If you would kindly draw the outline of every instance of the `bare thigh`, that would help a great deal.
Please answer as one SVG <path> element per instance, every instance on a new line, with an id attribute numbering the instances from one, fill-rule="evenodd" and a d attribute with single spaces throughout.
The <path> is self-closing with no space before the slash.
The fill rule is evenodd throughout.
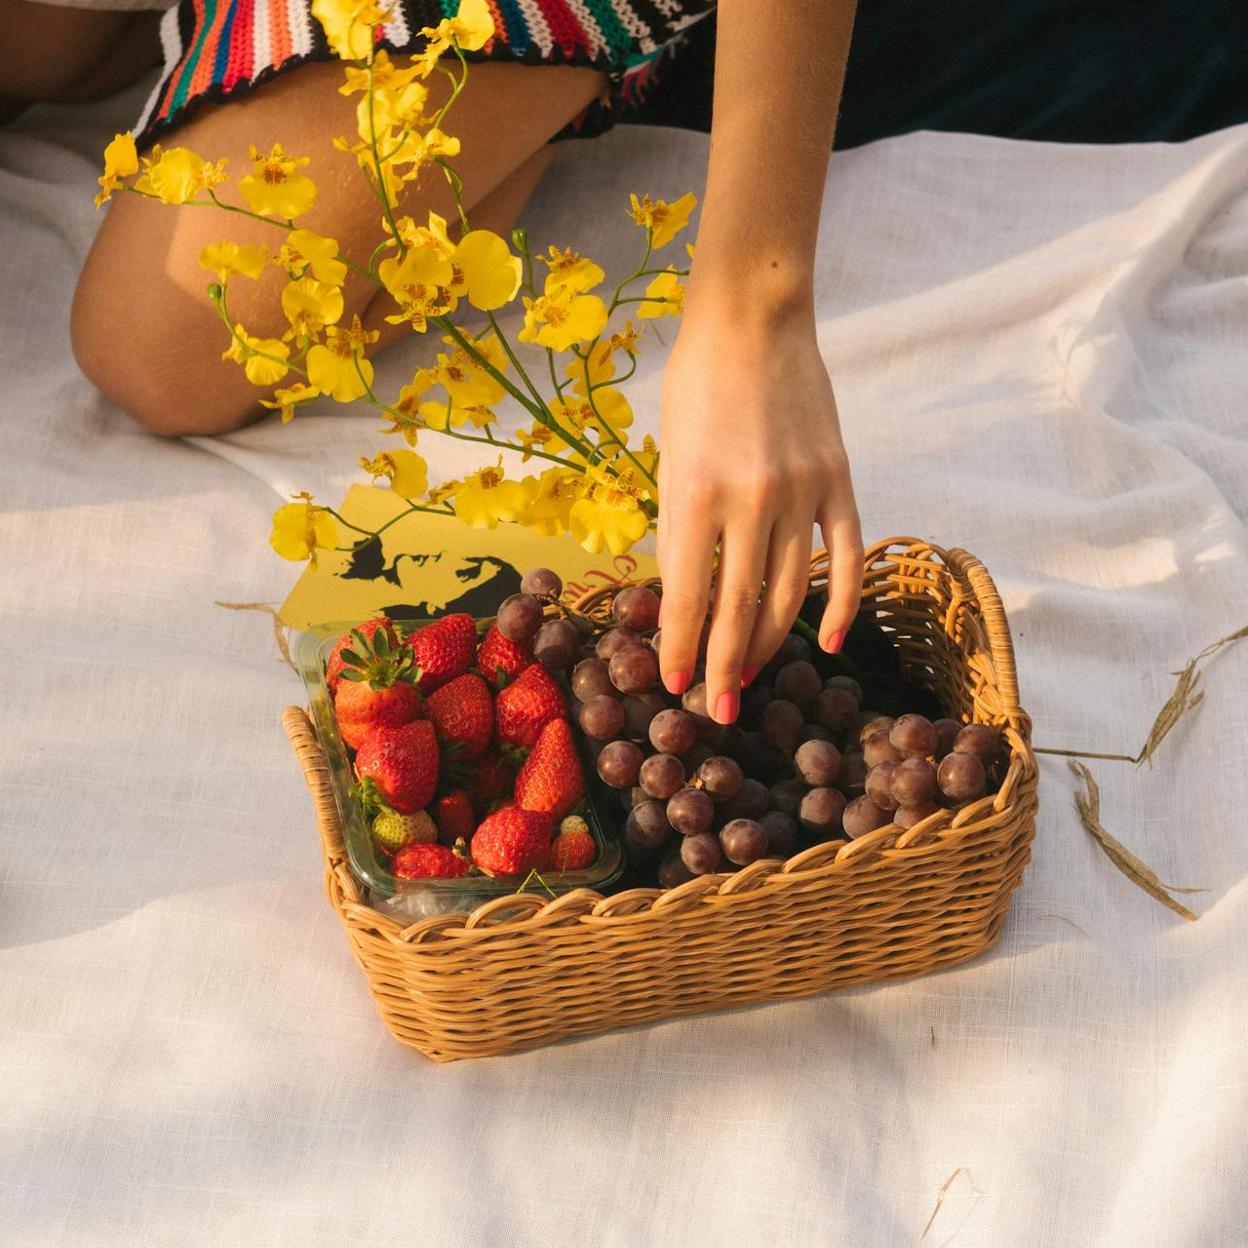
<path id="1" fill-rule="evenodd" d="M 248 383 L 237 366 L 220 361 L 226 334 L 204 294 L 207 277 L 196 259 L 204 245 L 224 239 L 273 245 L 282 241 L 280 229 L 207 207 L 170 207 L 123 194 L 113 202 L 83 269 L 74 301 L 71 338 L 81 368 L 104 392 L 148 428 L 170 435 L 224 431 L 252 419 L 264 394 Z M 307 171 L 318 184 L 317 204 L 298 224 L 336 239 L 345 255 L 364 260 L 381 238 L 380 209 L 365 188 L 354 158 L 331 148 L 332 137 L 354 130 L 354 103 L 337 94 L 341 66 L 315 63 L 283 77 L 240 100 L 203 110 L 171 140 L 214 160 L 224 156 L 235 178 L 249 170 L 248 143 L 265 149 L 279 140 L 288 151 L 313 157 Z M 595 71 L 570 67 L 533 67 L 490 63 L 476 66 L 447 127 L 462 140 L 463 152 L 456 162 L 476 224 L 507 230 L 548 162 L 547 141 L 600 92 L 602 79 Z M 231 312 L 253 335 L 278 336 L 286 328 L 278 300 L 284 277 L 273 268 L 259 281 L 231 284 Z M 433 170 L 409 190 L 400 208 L 420 221 L 431 208 L 452 220 L 455 206 L 444 178 Z M 347 320 L 356 312 L 366 316 L 376 287 L 352 273 L 344 287 Z"/>

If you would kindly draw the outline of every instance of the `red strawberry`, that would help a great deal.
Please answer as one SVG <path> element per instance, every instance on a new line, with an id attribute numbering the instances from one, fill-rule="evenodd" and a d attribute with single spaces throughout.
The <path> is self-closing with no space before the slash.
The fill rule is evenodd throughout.
<path id="1" fill-rule="evenodd" d="M 440 759 L 433 726 L 428 720 L 417 720 L 397 728 L 383 727 L 376 729 L 361 746 L 356 756 L 356 769 L 362 782 L 371 781 L 387 806 L 404 815 L 424 809 L 432 797 L 438 778 Z"/>
<path id="2" fill-rule="evenodd" d="M 514 792 L 517 804 L 525 809 L 547 813 L 557 820 L 569 811 L 585 794 L 581 767 L 568 722 L 560 717 L 546 724 L 516 777 Z"/>
<path id="3" fill-rule="evenodd" d="M 427 694 L 469 670 L 474 660 L 477 639 L 475 621 L 467 613 L 456 613 L 439 618 L 411 635 L 408 642 L 420 673 L 418 683 L 421 692 Z"/>
<path id="4" fill-rule="evenodd" d="M 502 687 L 533 662 L 531 650 L 527 645 L 510 640 L 502 635 L 495 624 L 490 627 L 477 652 L 477 667 L 486 680 L 496 687 Z"/>
<path id="5" fill-rule="evenodd" d="M 393 858 L 392 869 L 395 876 L 406 879 L 423 878 L 452 878 L 462 876 L 469 870 L 470 864 L 445 846 L 438 844 L 412 844 L 398 851 Z"/>
<path id="6" fill-rule="evenodd" d="M 515 770 L 511 763 L 503 757 L 497 747 L 490 747 L 478 761 L 471 782 L 471 789 L 478 801 L 484 805 L 511 792 L 515 774 Z"/>
<path id="7" fill-rule="evenodd" d="M 426 706 L 428 717 L 434 724 L 440 739 L 444 744 L 457 746 L 460 758 L 475 759 L 485 751 L 493 733 L 493 703 L 488 685 L 477 675 L 470 672 L 457 677 L 439 688 L 429 696 Z"/>
<path id="8" fill-rule="evenodd" d="M 377 628 L 370 640 L 360 629 L 348 635 L 350 646 L 339 652 L 341 664 L 335 703 L 335 711 L 341 735 L 347 745 L 357 750 L 377 727 L 396 727 L 418 717 L 422 710 L 422 698 L 414 684 L 414 674 L 410 652 L 393 644 L 386 629 Z"/>
<path id="9" fill-rule="evenodd" d="M 498 738 L 504 743 L 532 747 L 545 724 L 566 714 L 566 709 L 562 696 L 553 679 L 540 664 L 531 664 L 511 683 L 498 693 L 495 704 L 495 715 Z"/>
<path id="10" fill-rule="evenodd" d="M 551 847 L 550 862 L 552 868 L 560 872 L 583 869 L 591 864 L 597 856 L 597 847 L 593 836 L 584 820 L 571 816 L 563 824 Z"/>
<path id="11" fill-rule="evenodd" d="M 474 832 L 476 821 L 469 793 L 462 789 L 456 789 L 437 799 L 432 809 L 433 817 L 441 840 L 452 845 L 459 839 L 469 840 Z"/>
<path id="12" fill-rule="evenodd" d="M 352 632 L 358 631 L 371 641 L 376 631 L 384 626 L 391 641 L 397 646 L 398 638 L 391 621 L 388 617 L 382 616 L 364 621 L 338 640 L 330 654 L 326 668 L 326 682 L 331 694 L 336 693 L 343 666 L 342 651 L 351 648 L 352 640 Z"/>
<path id="13" fill-rule="evenodd" d="M 549 815 L 513 808 L 490 814 L 476 830 L 471 843 L 472 856 L 477 865 L 495 875 L 517 875 L 545 866 L 548 860 L 552 822 Z"/>

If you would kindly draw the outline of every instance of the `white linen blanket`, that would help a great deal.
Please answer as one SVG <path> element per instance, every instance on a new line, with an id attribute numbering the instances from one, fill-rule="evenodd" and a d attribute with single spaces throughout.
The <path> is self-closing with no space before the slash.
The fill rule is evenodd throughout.
<path id="1" fill-rule="evenodd" d="M 435 1067 L 385 1033 L 323 895 L 310 805 L 277 719 L 300 694 L 261 616 L 219 610 L 213 600 L 280 601 L 293 575 L 264 542 L 278 495 L 306 486 L 329 498 L 358 478 L 353 456 L 381 443 L 368 419 L 325 410 L 214 442 L 165 442 L 145 434 L 78 376 L 65 329 L 72 285 L 98 219 L 90 204 L 98 151 L 138 111 L 142 91 L 90 110 L 37 110 L 0 133 L 0 854 L 0 1240 L 13 1247 L 436 1244 L 443 1248 L 910 1245 L 968 1248 L 1241 1248 L 1248 1240 L 1248 1004 L 1247 645 L 1210 664 L 1205 703 L 1168 741 L 1154 770 L 1098 762 L 1106 824 L 1173 884 L 1203 887 L 1188 925 L 1127 883 L 1078 825 L 1064 762 L 1044 760 L 1036 851 L 1000 944 L 973 964 L 910 982 L 651 1026 L 502 1059 Z M 1185 659 L 1248 620 L 1248 278 L 1248 127 L 1173 146 L 1075 147 L 922 132 L 835 156 L 829 181 L 818 276 L 819 332 L 842 407 L 868 539 L 907 532 L 975 550 L 994 572 L 1010 614 L 1037 745 L 1134 751 Z M 678 132 L 626 130 L 565 148 L 526 217 L 536 242 L 572 243 L 619 267 L 637 240 L 621 209 L 629 189 L 671 196 L 701 183 L 706 141 Z M 653 350 L 632 393 L 653 428 L 662 352 Z M 426 438 L 438 476 L 467 461 Z M 382 364 L 386 387 L 412 369 L 411 350 Z"/>

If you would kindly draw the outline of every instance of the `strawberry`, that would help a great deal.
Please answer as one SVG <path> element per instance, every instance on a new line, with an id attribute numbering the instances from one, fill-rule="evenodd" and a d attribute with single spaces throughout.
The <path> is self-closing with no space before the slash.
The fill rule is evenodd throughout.
<path id="1" fill-rule="evenodd" d="M 356 770 L 364 787 L 373 789 L 384 803 L 400 814 L 410 814 L 423 809 L 432 797 L 437 783 L 440 760 L 433 724 L 426 720 L 416 720 L 399 727 L 378 727 L 364 742 L 356 755 Z"/>
<path id="2" fill-rule="evenodd" d="M 510 808 L 490 814 L 475 831 L 471 843 L 471 855 L 477 865 L 494 875 L 517 875 L 545 866 L 548 860 L 552 822 L 547 814 Z"/>
<path id="3" fill-rule="evenodd" d="M 436 800 L 433 807 L 433 819 L 437 826 L 439 837 L 443 842 L 452 845 L 461 838 L 466 841 L 470 839 L 476 826 L 476 820 L 469 794 L 463 789 L 454 789 Z"/>
<path id="4" fill-rule="evenodd" d="M 597 855 L 596 842 L 585 820 L 571 815 L 561 823 L 559 834 L 552 844 L 550 854 L 551 867 L 558 872 L 583 869 L 593 863 Z"/>
<path id="5" fill-rule="evenodd" d="M 392 867 L 395 876 L 406 879 L 423 878 L 454 878 L 464 875 L 471 865 L 463 858 L 445 846 L 437 844 L 412 844 L 398 851 L 394 856 Z"/>
<path id="6" fill-rule="evenodd" d="M 350 633 L 351 646 L 341 651 L 338 687 L 335 696 L 335 710 L 341 735 L 347 745 L 357 750 L 375 729 L 382 726 L 395 727 L 417 718 L 422 711 L 422 699 L 414 683 L 415 675 L 410 652 L 393 644 L 386 630 L 377 628 L 370 640 L 360 629 Z"/>
<path id="7" fill-rule="evenodd" d="M 499 631 L 497 625 L 492 624 L 477 652 L 477 668 L 488 682 L 496 688 L 501 688 L 534 661 L 531 650 L 527 645 L 510 640 Z"/>
<path id="8" fill-rule="evenodd" d="M 353 633 L 358 632 L 371 640 L 378 629 L 384 627 L 392 643 L 397 646 L 399 640 L 389 617 L 382 616 L 364 621 L 339 639 L 332 650 L 326 665 L 326 682 L 331 694 L 336 694 L 343 666 L 342 652 L 352 646 Z"/>
<path id="9" fill-rule="evenodd" d="M 455 613 L 440 618 L 413 633 L 408 640 L 419 673 L 418 686 L 422 693 L 427 694 L 468 671 L 474 660 L 477 639 L 475 621 L 467 613 Z"/>
<path id="10" fill-rule="evenodd" d="M 429 843 L 437 840 L 437 830 L 429 814 L 424 810 L 409 814 L 400 814 L 391 810 L 384 810 L 373 819 L 372 828 L 375 839 L 387 851 L 392 853 L 414 843 Z"/>
<path id="11" fill-rule="evenodd" d="M 510 761 L 504 758 L 497 747 L 490 747 L 477 762 L 471 781 L 470 788 L 475 797 L 483 806 L 511 792 L 515 774 L 515 770 Z"/>
<path id="12" fill-rule="evenodd" d="M 543 727 L 552 720 L 563 717 L 567 710 L 556 683 L 541 665 L 534 663 L 525 668 L 516 679 L 498 693 L 495 704 L 495 715 L 497 734 L 502 743 L 531 747 L 536 741 Z"/>
<path id="13" fill-rule="evenodd" d="M 584 795 L 584 785 L 581 767 L 567 719 L 553 719 L 543 727 L 532 750 L 517 774 L 514 789 L 515 801 L 524 809 L 546 813 L 557 819 L 567 813 Z"/>
<path id="14" fill-rule="evenodd" d="M 434 723 L 439 738 L 444 744 L 458 747 L 458 756 L 464 759 L 475 759 L 484 752 L 493 734 L 494 710 L 489 688 L 480 676 L 470 672 L 457 677 L 439 688 L 429 696 L 426 706 L 427 717 Z"/>

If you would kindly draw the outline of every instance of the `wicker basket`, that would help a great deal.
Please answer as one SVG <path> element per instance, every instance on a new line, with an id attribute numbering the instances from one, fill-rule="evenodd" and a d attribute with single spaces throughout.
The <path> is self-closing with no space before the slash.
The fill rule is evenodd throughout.
<path id="1" fill-rule="evenodd" d="M 308 719 L 301 708 L 287 708 L 283 721 L 313 797 L 324 852 L 326 889 L 387 1026 L 400 1041 L 439 1061 L 520 1051 L 566 1037 L 735 1005 L 811 994 L 934 970 L 968 960 L 994 944 L 1029 856 L 1037 806 L 1037 775 L 1028 719 L 1019 706 L 1012 646 L 1000 600 L 985 567 L 968 553 L 896 537 L 866 552 L 863 607 L 894 635 L 905 674 L 930 688 L 956 716 L 1001 727 L 1010 748 L 1009 762 L 998 792 L 954 812 L 941 810 L 905 833 L 891 825 L 854 840 L 819 844 L 786 861 L 759 861 L 733 874 L 702 876 L 672 890 L 636 889 L 606 897 L 582 888 L 549 902 L 529 894 L 494 899 L 469 914 L 447 913 L 405 926 L 367 906 L 349 869 L 325 761 Z M 812 588 L 826 583 L 827 557 L 823 551 L 812 560 Z M 606 609 L 600 592 L 582 601 L 592 611 Z"/>

